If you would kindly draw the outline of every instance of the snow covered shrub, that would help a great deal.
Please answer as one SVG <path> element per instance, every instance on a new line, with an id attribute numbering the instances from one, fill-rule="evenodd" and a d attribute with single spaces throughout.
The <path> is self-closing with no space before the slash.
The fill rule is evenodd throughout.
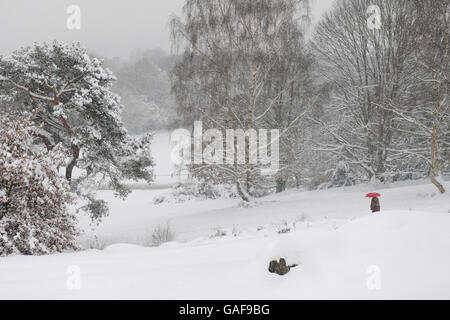
<path id="1" fill-rule="evenodd" d="M 241 201 L 238 203 L 238 207 L 246 209 L 254 208 L 262 205 L 263 203 L 257 200 L 252 200 L 250 201 Z"/>
<path id="2" fill-rule="evenodd" d="M 320 188 L 324 188 L 340 187 L 349 186 L 357 184 L 359 180 L 351 169 L 347 163 L 342 161 L 337 164 L 335 168 L 331 169 L 326 172 L 326 176 L 328 177 L 328 182 L 324 185 Z"/>
<path id="3" fill-rule="evenodd" d="M 220 226 L 216 226 L 218 227 L 214 228 L 214 233 L 208 238 L 214 239 L 212 238 L 217 238 L 226 237 L 228 233 L 227 232 L 227 231 Z"/>
<path id="4" fill-rule="evenodd" d="M 157 197 L 153 200 L 155 204 L 160 204 L 164 202 L 175 203 L 180 203 L 191 200 L 198 199 L 206 200 L 207 199 L 216 199 L 237 198 L 237 193 L 234 185 L 220 184 L 216 185 L 203 182 L 194 181 L 187 183 L 181 183 L 173 187 L 173 189 L 167 194 Z"/>
<path id="5" fill-rule="evenodd" d="M 328 179 L 326 175 L 318 173 L 318 174 L 315 175 L 308 179 L 307 186 L 309 190 L 316 190 L 321 188 L 325 185 L 326 185 Z"/>
<path id="6" fill-rule="evenodd" d="M 58 252 L 68 249 L 76 249 L 75 238 L 77 234 L 75 217 L 68 212 L 67 205 L 71 203 L 71 198 L 66 180 L 58 174 L 58 166 L 62 164 L 65 158 L 59 146 L 57 146 L 50 151 L 32 148 L 34 137 L 39 133 L 31 124 L 31 116 L 27 115 L 17 119 L 0 114 L 0 257 L 15 253 L 29 255 L 37 255 Z"/>
<path id="7" fill-rule="evenodd" d="M 285 219 L 282 224 L 283 225 L 278 226 L 277 229 L 277 233 L 280 234 L 286 234 L 292 232 L 294 229 L 295 231 L 295 225 L 290 225 Z"/>
<path id="8" fill-rule="evenodd" d="M 100 238 L 96 235 L 94 235 L 94 237 L 90 239 L 88 239 L 83 247 L 85 248 L 99 250 L 104 250 L 108 245 L 104 239 L 98 239 Z"/>
<path id="9" fill-rule="evenodd" d="M 218 226 L 213 229 L 213 233 L 209 235 L 210 240 L 211 239 L 225 237 L 230 236 L 237 237 L 241 235 L 241 231 L 239 229 L 239 225 L 235 224 L 234 223 L 231 229 L 226 229 L 220 226 Z"/>
<path id="10" fill-rule="evenodd" d="M 241 233 L 241 231 L 239 229 L 239 225 L 234 224 L 232 229 L 231 232 L 234 237 L 238 237 Z"/>
<path id="11" fill-rule="evenodd" d="M 174 241 L 175 237 L 175 232 L 173 231 L 169 222 L 166 222 L 168 223 L 158 225 L 154 230 L 152 236 L 152 245 L 155 246 L 159 246 L 164 243 Z"/>

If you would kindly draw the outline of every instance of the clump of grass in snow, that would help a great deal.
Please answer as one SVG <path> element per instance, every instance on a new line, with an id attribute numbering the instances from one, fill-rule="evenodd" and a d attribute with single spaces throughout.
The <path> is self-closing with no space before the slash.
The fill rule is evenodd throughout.
<path id="1" fill-rule="evenodd" d="M 173 231 L 169 222 L 167 222 L 163 224 L 160 224 L 154 228 L 152 235 L 151 245 L 154 246 L 159 246 L 164 243 L 174 241 L 175 237 L 175 232 Z"/>
<path id="2" fill-rule="evenodd" d="M 223 237 L 227 236 L 227 232 L 226 230 L 219 226 L 217 226 L 214 230 L 214 234 L 211 235 L 210 238 L 216 238 Z"/>
<path id="3" fill-rule="evenodd" d="M 106 242 L 102 239 L 101 241 L 96 234 L 94 237 L 86 241 L 86 245 L 84 247 L 88 249 L 103 250 L 108 246 Z"/>
<path id="4" fill-rule="evenodd" d="M 284 220 L 281 226 L 278 226 L 277 231 L 278 234 L 285 234 L 289 233 L 295 229 L 295 227 L 291 225 L 290 226 L 286 220 Z"/>

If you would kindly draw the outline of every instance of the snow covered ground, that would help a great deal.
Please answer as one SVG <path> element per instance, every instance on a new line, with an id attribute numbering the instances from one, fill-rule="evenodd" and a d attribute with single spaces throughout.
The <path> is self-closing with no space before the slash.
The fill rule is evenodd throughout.
<path id="1" fill-rule="evenodd" d="M 450 299 L 450 195 L 439 195 L 431 184 L 423 182 L 412 186 L 400 185 L 377 187 L 369 185 L 314 192 L 292 191 L 264 198 L 254 208 L 240 208 L 237 200 L 191 201 L 185 203 L 153 205 L 152 198 L 166 190 L 137 190 L 125 202 L 113 198 L 110 192 L 104 191 L 102 196 L 110 201 L 113 214 L 92 231 L 86 218 L 80 222 L 87 232 L 79 239 L 82 245 L 104 248 L 39 257 L 12 256 L 0 259 L 0 299 L 22 298 L 103 299 L 115 298 L 156 299 L 265 299 L 335 298 L 386 299 L 407 298 Z M 141 246 L 150 242 L 153 228 L 169 220 L 177 240 L 158 247 Z M 268 273 L 269 260 L 285 256 L 290 264 L 300 264 L 284 277 Z M 363 197 L 369 191 L 381 192 L 382 213 L 375 215 L 369 214 L 369 200 Z M 210 237 L 218 226 L 227 231 L 227 237 Z"/>
<path id="2" fill-rule="evenodd" d="M 261 199 L 250 208 L 242 208 L 237 199 L 230 199 L 154 204 L 152 199 L 165 193 L 178 179 L 170 176 L 173 170 L 170 159 L 169 133 L 156 133 L 152 149 L 157 164 L 155 185 L 134 185 L 135 190 L 126 201 L 114 198 L 112 191 L 101 191 L 100 195 L 110 203 L 111 215 L 98 226 L 92 226 L 87 217 L 80 217 L 80 226 L 85 231 L 78 240 L 84 251 L 37 257 L 13 256 L 0 259 L 0 299 L 28 298 L 57 299 L 279 299 L 325 298 L 394 299 L 400 298 L 450 299 L 450 195 L 440 195 L 432 185 L 425 181 L 386 185 L 365 185 L 321 191 L 293 190 Z M 168 224 L 175 233 L 174 240 L 159 247 L 151 247 L 154 228 Z M 269 261 L 285 257 L 289 264 L 299 264 L 283 277 L 268 273 Z M 381 193 L 382 213 L 375 215 L 369 214 L 369 201 L 363 195 L 374 190 Z M 217 237 L 218 233 L 227 235 Z"/>

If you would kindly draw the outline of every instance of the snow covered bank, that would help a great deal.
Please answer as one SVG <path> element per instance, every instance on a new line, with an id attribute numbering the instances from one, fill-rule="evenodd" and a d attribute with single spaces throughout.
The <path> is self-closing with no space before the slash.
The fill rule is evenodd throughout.
<path id="1" fill-rule="evenodd" d="M 311 227 L 304 226 L 289 234 L 281 235 L 262 230 L 246 233 L 241 236 L 199 240 L 185 244 L 169 243 L 157 248 L 145 248 L 132 245 L 113 245 L 102 251 L 92 250 L 76 253 L 37 257 L 14 256 L 0 260 L 0 299 L 19 298 L 52 298 L 75 299 L 81 298 L 190 299 L 275 299 L 332 298 L 392 299 L 399 298 L 450 298 L 450 214 L 403 211 L 386 211 L 376 216 L 366 216 L 344 224 L 337 229 L 326 225 Z M 269 260 L 281 256 L 286 257 L 291 263 L 300 263 L 288 275 L 281 277 L 267 272 Z M 71 277 L 66 274 L 70 266 L 77 266 L 80 272 L 80 290 L 71 290 L 66 286 Z M 375 276 L 378 290 L 367 284 Z"/>
<path id="2" fill-rule="evenodd" d="M 160 224 L 169 221 L 176 233 L 176 240 L 181 242 L 189 241 L 212 234 L 217 227 L 242 231 L 268 224 L 279 225 L 285 222 L 292 223 L 305 220 L 310 224 L 339 225 L 353 219 L 365 216 L 370 213 L 369 207 L 370 201 L 363 196 L 369 191 L 381 191 L 381 208 L 388 211 L 399 210 L 423 211 L 427 212 L 448 213 L 450 209 L 450 195 L 440 195 L 432 184 L 423 183 L 412 186 L 399 186 L 394 185 L 387 189 L 366 185 L 330 190 L 303 192 L 294 190 L 260 199 L 258 204 L 252 208 L 239 208 L 239 200 L 228 199 L 224 200 L 192 201 L 184 203 L 165 203 L 158 205 L 153 205 L 153 198 L 166 192 L 168 190 L 135 190 L 126 201 L 114 198 L 111 191 L 103 191 L 101 196 L 110 203 L 111 211 L 111 216 L 107 218 L 97 227 L 91 228 L 88 218 L 82 217 L 81 225 L 86 231 L 79 242 L 87 248 L 97 239 L 100 247 L 116 243 L 126 243 L 146 245 L 151 237 L 153 229 Z"/>
<path id="3" fill-rule="evenodd" d="M 82 298 L 191 299 L 274 299 L 330 298 L 394 299 L 399 298 L 450 299 L 450 195 L 437 195 L 430 184 L 381 190 L 382 213 L 373 216 L 368 213 L 368 200 L 364 198 L 364 191 L 374 191 L 370 186 L 315 192 L 292 191 L 263 199 L 259 205 L 248 209 L 240 208 L 234 200 L 196 201 L 180 204 L 152 205 L 152 196 L 162 191 L 138 190 L 125 202 L 115 200 L 107 193 L 113 208 L 112 216 L 94 231 L 88 229 L 86 237 L 94 235 L 106 241 L 128 240 L 139 242 L 140 237 L 148 236 L 157 221 L 170 220 L 176 233 L 177 240 L 186 242 L 171 242 L 158 247 L 143 247 L 131 244 L 115 244 L 104 249 L 37 257 L 14 256 L 0 259 L 0 299 L 21 298 L 53 298 L 76 299 Z M 283 278 L 267 271 L 269 261 L 284 256 L 290 264 L 300 264 Z M 222 237 L 210 238 L 216 225 L 237 231 Z M 79 288 L 70 285 L 79 272 Z M 288 221 L 286 229 L 282 220 Z"/>

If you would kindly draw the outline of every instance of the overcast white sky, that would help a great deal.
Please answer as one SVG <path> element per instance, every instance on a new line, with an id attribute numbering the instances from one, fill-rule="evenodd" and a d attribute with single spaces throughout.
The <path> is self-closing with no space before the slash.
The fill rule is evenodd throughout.
<path id="1" fill-rule="evenodd" d="M 170 51 L 168 20 L 171 14 L 181 15 L 184 0 L 0 0 L 0 54 L 8 54 L 19 47 L 31 44 L 36 41 L 51 41 L 55 39 L 66 42 L 80 42 L 87 47 L 104 56 L 111 57 L 128 57 L 131 51 L 138 48 L 154 48 L 159 47 L 168 52 Z M 66 12 L 68 5 L 78 5 L 81 9 L 81 30 L 70 30 L 65 26 L 68 16 Z M 313 11 L 315 18 L 328 8 L 333 0 L 313 0 L 314 4 Z"/>

